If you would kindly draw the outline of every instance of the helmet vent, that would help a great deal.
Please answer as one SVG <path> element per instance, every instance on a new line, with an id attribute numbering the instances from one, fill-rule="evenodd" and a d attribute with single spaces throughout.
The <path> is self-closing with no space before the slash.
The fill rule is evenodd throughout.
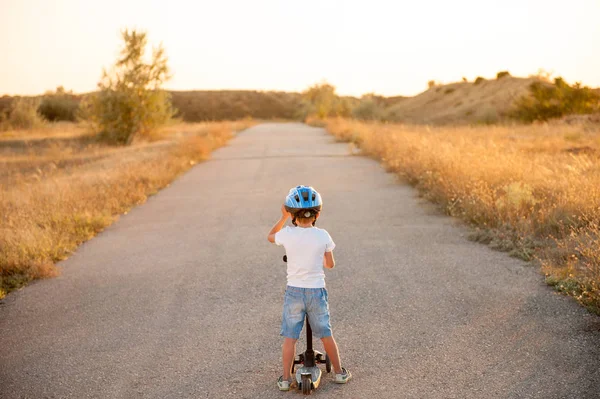
<path id="1" fill-rule="evenodd" d="M 298 195 L 295 195 L 295 198 L 296 202 L 300 202 L 300 199 Z"/>
<path id="2" fill-rule="evenodd" d="M 303 199 L 306 201 L 308 201 L 309 195 L 308 191 L 303 191 L 302 194 Z"/>
<path id="3" fill-rule="evenodd" d="M 315 193 L 313 191 L 312 197 L 312 201 L 315 201 L 316 197 Z"/>

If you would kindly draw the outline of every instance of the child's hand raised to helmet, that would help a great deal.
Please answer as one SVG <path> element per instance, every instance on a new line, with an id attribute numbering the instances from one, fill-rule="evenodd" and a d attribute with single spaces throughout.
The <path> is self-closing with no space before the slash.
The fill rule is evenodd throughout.
<path id="1" fill-rule="evenodd" d="M 284 204 L 282 204 L 281 209 L 282 216 L 285 220 L 286 219 L 290 217 L 291 217 L 291 215 L 287 210 Z"/>
<path id="2" fill-rule="evenodd" d="M 285 225 L 286 221 L 291 215 L 286 209 L 284 204 L 281 207 L 281 211 L 282 215 L 279 221 L 274 225 L 269 233 L 268 237 L 268 241 L 272 243 L 275 243 L 275 237 L 276 233 L 280 231 L 283 227 Z"/>

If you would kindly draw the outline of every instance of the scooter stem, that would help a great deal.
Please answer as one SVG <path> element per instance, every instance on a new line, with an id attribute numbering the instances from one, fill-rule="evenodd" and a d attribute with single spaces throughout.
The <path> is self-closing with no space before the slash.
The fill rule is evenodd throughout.
<path id="1" fill-rule="evenodd" d="M 312 331 L 307 315 L 306 318 L 306 332 L 307 336 L 306 338 L 307 344 L 307 348 L 305 352 L 304 361 L 304 367 L 315 367 L 316 365 L 315 360 L 315 356 L 312 343 Z"/>

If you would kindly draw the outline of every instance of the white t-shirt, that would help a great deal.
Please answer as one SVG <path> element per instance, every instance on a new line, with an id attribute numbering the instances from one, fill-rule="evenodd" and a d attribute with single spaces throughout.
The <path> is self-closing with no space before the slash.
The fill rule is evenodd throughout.
<path id="1" fill-rule="evenodd" d="M 308 228 L 286 226 L 275 235 L 275 244 L 285 247 L 287 258 L 287 285 L 295 287 L 306 288 L 325 288 L 325 277 L 323 265 L 324 252 L 330 252 L 335 248 L 335 244 L 329 234 L 326 230 L 314 227 Z"/>

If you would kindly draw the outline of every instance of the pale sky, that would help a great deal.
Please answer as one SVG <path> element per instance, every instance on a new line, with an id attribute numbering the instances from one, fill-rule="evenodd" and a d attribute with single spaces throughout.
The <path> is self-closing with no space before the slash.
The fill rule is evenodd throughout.
<path id="1" fill-rule="evenodd" d="M 0 94 L 40 94 L 61 85 L 78 93 L 94 90 L 104 68 L 113 65 L 121 43 L 119 31 L 124 28 L 146 29 L 151 44 L 164 43 L 173 75 L 166 88 L 178 90 L 241 89 L 300 91 L 317 82 L 326 80 L 336 86 L 339 94 L 358 95 L 370 92 L 386 95 L 414 95 L 424 90 L 431 79 L 444 82 L 458 81 L 464 76 L 471 80 L 478 76 L 493 77 L 498 70 L 509 70 L 513 75 L 527 76 L 542 68 L 564 77 L 568 82 L 580 81 L 589 86 L 600 87 L 600 0 L 390 0 L 346 1 L 320 0 L 213 0 L 209 1 L 151 0 L 0 0 Z"/>

